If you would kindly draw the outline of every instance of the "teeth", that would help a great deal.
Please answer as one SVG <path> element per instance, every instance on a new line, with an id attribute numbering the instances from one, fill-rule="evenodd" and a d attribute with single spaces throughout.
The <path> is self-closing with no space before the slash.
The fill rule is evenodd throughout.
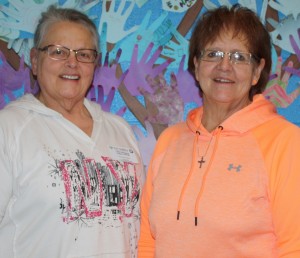
<path id="1" fill-rule="evenodd" d="M 230 80 L 222 79 L 216 79 L 216 81 L 225 83 L 228 82 L 232 82 Z"/>
<path id="2" fill-rule="evenodd" d="M 66 79 L 75 80 L 79 79 L 79 76 L 71 75 L 62 75 L 61 77 Z"/>

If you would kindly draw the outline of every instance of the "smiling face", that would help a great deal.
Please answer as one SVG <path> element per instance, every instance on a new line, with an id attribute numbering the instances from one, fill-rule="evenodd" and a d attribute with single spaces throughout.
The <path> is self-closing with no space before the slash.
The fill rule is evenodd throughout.
<path id="1" fill-rule="evenodd" d="M 70 52 L 70 55 L 67 60 L 54 60 L 49 57 L 46 51 L 39 51 L 36 49 L 32 49 L 31 54 L 32 73 L 36 75 L 41 89 L 39 99 L 51 106 L 56 106 L 57 104 L 69 102 L 72 103 L 82 102 L 87 91 L 92 82 L 95 67 L 95 63 L 82 63 L 77 61 L 74 52 Z M 91 33 L 84 26 L 72 22 L 62 21 L 51 24 L 40 46 L 42 48 L 48 45 L 61 45 L 73 50 L 84 49 L 95 49 L 92 39 Z"/>
<path id="2" fill-rule="evenodd" d="M 255 63 L 254 61 L 249 64 L 234 64 L 230 62 L 228 55 L 224 55 L 224 58 L 217 62 L 210 62 L 194 58 L 195 70 L 195 76 L 203 92 L 203 103 L 226 104 L 234 106 L 235 109 L 240 109 L 249 104 L 250 102 L 249 97 L 249 93 L 251 86 L 256 84 L 259 79 L 261 71 L 264 65 L 264 60 L 262 59 L 259 64 Z M 206 45 L 205 49 L 216 50 L 227 52 L 249 52 L 244 41 L 239 37 L 232 37 L 232 33 L 227 32 L 221 34 L 215 41 Z"/>

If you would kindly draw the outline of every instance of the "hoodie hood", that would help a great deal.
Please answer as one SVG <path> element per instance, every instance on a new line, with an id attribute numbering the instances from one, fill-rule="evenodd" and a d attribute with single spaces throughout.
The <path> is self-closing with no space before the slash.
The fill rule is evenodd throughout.
<path id="1" fill-rule="evenodd" d="M 241 134 L 251 130 L 252 129 L 265 122 L 273 119 L 279 116 L 276 111 L 275 107 L 272 103 L 265 99 L 262 94 L 254 95 L 253 101 L 251 104 L 240 110 L 232 115 L 220 124 L 223 128 L 222 134 L 232 135 Z M 203 107 L 199 107 L 189 112 L 187 119 L 187 125 L 189 129 L 195 133 L 200 130 L 202 134 L 206 131 L 202 125 L 201 121 L 203 113 Z"/>
<path id="2" fill-rule="evenodd" d="M 59 118 L 63 117 L 60 113 L 54 110 L 47 107 L 37 99 L 31 94 L 25 94 L 25 95 L 18 99 L 18 100 L 10 102 L 6 107 L 7 108 L 16 108 L 25 110 L 47 116 L 55 117 Z M 101 109 L 99 109 L 100 105 L 97 104 L 92 102 L 87 99 L 84 99 L 84 104 L 92 116 L 94 120 L 98 120 L 101 116 Z M 97 105 L 97 107 L 94 106 Z"/>

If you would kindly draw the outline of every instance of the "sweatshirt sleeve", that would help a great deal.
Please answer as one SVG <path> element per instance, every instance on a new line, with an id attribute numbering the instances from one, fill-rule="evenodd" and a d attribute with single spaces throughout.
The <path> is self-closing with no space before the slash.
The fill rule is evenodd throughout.
<path id="1" fill-rule="evenodd" d="M 300 258 L 300 128 L 290 127 L 283 130 L 279 138 L 279 141 L 273 154 L 270 171 L 269 178 L 271 205 L 275 232 L 278 240 L 279 254 L 280 258 Z"/>
<path id="2" fill-rule="evenodd" d="M 155 240 L 151 233 L 149 221 L 149 210 L 152 194 L 152 164 L 150 163 L 149 167 L 146 181 L 143 189 L 141 203 L 141 226 L 140 237 L 138 245 L 138 257 L 141 258 L 153 258 L 154 256 L 155 244 Z"/>
<path id="3" fill-rule="evenodd" d="M 7 206 L 12 195 L 12 171 L 10 171 L 9 166 L 9 161 L 3 135 L 1 131 L 0 134 L 0 226 L 6 211 Z"/>

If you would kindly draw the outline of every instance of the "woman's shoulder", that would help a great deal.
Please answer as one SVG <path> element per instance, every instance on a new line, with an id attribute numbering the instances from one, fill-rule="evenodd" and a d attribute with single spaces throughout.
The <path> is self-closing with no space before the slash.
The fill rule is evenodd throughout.
<path id="1" fill-rule="evenodd" d="M 296 135 L 300 136 L 300 127 L 287 120 L 285 117 L 278 115 L 278 116 L 263 124 L 259 127 L 258 126 L 258 130 L 269 134 L 272 135 L 272 134 L 277 137 L 281 136 L 285 137 L 289 135 L 291 136 L 293 135 L 298 136 Z"/>
<path id="2" fill-rule="evenodd" d="M 13 101 L 9 103 L 1 110 L 0 111 L 0 125 L 8 125 L 11 123 L 16 123 L 21 124 L 19 123 L 24 123 L 30 112 L 30 110 L 22 107 L 30 100 L 28 99 L 32 98 L 26 95 L 20 98 Z"/>
<path id="3" fill-rule="evenodd" d="M 190 132 L 185 122 L 182 122 L 175 124 L 168 127 L 162 132 L 158 138 L 158 140 L 157 144 L 162 144 L 164 145 L 168 143 L 168 142 L 175 141 L 181 137 L 185 134 Z"/>

